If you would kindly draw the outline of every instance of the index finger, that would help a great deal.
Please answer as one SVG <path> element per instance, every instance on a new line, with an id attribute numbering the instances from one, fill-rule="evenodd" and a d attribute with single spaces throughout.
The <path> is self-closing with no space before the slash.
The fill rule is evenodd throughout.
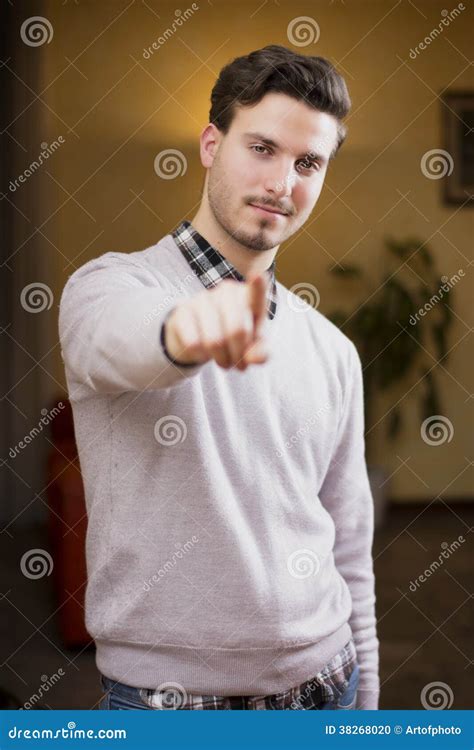
<path id="1" fill-rule="evenodd" d="M 256 336 L 258 335 L 266 315 L 266 296 L 268 288 L 269 280 L 265 274 L 250 275 L 247 282 L 248 286 L 249 304 L 254 316 L 254 324 Z"/>

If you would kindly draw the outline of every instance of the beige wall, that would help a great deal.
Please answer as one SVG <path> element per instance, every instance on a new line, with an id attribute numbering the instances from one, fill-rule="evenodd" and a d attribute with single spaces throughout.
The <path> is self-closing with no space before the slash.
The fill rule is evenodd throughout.
<path id="1" fill-rule="evenodd" d="M 467 10 L 413 61 L 408 54 L 440 21 L 445 2 L 357 2 L 312 3 L 205 2 L 148 61 L 141 54 L 175 19 L 175 3 L 82 2 L 78 4 L 50 2 L 44 12 L 54 26 L 54 39 L 45 47 L 44 94 L 48 124 L 44 139 L 50 142 L 62 134 L 66 141 L 47 164 L 51 176 L 35 174 L 49 220 L 42 228 L 40 242 L 55 268 L 54 289 L 57 300 L 69 273 L 84 262 L 109 250 L 131 252 L 154 243 L 184 217 L 190 218 L 198 205 L 204 176 L 198 157 L 197 140 L 207 121 L 210 89 L 221 66 L 234 57 L 270 43 L 289 45 L 286 26 L 296 16 L 311 16 L 320 24 L 319 42 L 300 48 L 303 53 L 328 56 L 346 77 L 353 101 L 349 138 L 328 173 L 324 191 L 306 228 L 280 248 L 277 258 L 278 277 L 287 287 L 302 281 L 316 285 L 321 295 L 320 309 L 324 314 L 342 305 L 349 311 L 363 301 L 356 285 L 345 287 L 327 275 L 331 258 L 361 263 L 376 282 L 386 265 L 382 242 L 387 233 L 401 239 L 413 234 L 429 240 L 442 274 L 450 276 L 462 267 L 467 275 L 455 290 L 456 320 L 450 334 L 451 358 L 444 370 L 436 366 L 446 415 L 454 425 L 453 441 L 433 448 L 421 441 L 417 408 L 420 387 L 405 395 L 414 381 L 409 380 L 379 401 L 379 423 L 372 432 L 373 458 L 392 471 L 391 495 L 399 501 L 432 497 L 455 498 L 472 495 L 472 474 L 466 469 L 473 404 L 469 399 L 472 352 L 465 336 L 472 321 L 468 238 L 472 233 L 472 210 L 442 205 L 440 182 L 423 177 L 419 162 L 426 150 L 442 146 L 439 92 L 445 88 L 473 88 L 467 61 L 472 14 Z M 153 169 L 155 155 L 163 148 L 177 148 L 185 154 L 188 164 L 186 176 L 167 181 L 159 180 Z M 387 411 L 401 397 L 407 426 L 395 445 L 388 444 L 384 436 Z M 59 382 L 64 380 L 58 346 L 48 361 Z"/>

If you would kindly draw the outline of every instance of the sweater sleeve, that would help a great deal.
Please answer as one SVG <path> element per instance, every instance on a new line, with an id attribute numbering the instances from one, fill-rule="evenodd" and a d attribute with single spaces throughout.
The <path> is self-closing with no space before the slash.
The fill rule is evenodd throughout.
<path id="1" fill-rule="evenodd" d="M 81 267 L 68 279 L 61 297 L 59 313 L 59 333 L 62 357 L 65 365 L 71 400 L 77 400 L 91 394 L 149 390 L 169 387 L 197 374 L 204 365 L 200 364 L 184 368 L 171 362 L 162 344 L 162 326 L 168 314 L 184 295 L 180 289 L 171 286 L 165 277 L 161 281 L 147 269 L 127 259 L 123 254 L 107 253 Z"/>
<path id="2" fill-rule="evenodd" d="M 352 610 L 349 622 L 353 634 L 360 671 L 356 709 L 377 709 L 379 693 L 379 643 L 376 630 L 375 597 L 375 584 L 372 553 L 373 535 L 373 501 L 366 466 L 364 432 L 363 383 L 361 362 L 355 346 L 350 341 L 349 358 L 344 388 L 342 412 L 333 456 L 320 493 L 321 501 L 333 518 L 336 530 L 334 553 L 336 567 L 348 586 L 352 600 Z"/>

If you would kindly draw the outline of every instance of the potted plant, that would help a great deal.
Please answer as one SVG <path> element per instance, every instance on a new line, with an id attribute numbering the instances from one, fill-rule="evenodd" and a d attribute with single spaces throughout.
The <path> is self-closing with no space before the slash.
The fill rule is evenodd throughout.
<path id="1" fill-rule="evenodd" d="M 344 283 L 354 280 L 365 287 L 366 300 L 350 314 L 339 309 L 327 315 L 356 345 L 362 362 L 365 394 L 365 423 L 368 434 L 367 449 L 369 460 L 369 475 L 374 496 L 376 525 L 381 525 L 387 504 L 387 494 L 380 480 L 381 470 L 370 464 L 371 430 L 375 423 L 374 403 L 377 392 L 385 391 L 405 377 L 415 384 L 420 378 L 419 408 L 421 420 L 443 413 L 432 359 L 428 353 L 431 348 L 439 363 L 447 360 L 447 334 L 452 321 L 452 288 L 459 278 L 458 273 L 449 279 L 445 276 L 441 277 L 436 267 L 432 253 L 423 241 L 415 238 L 398 241 L 388 238 L 384 241 L 387 252 L 386 270 L 379 284 L 371 285 L 359 265 L 333 266 L 329 271 Z M 387 417 L 387 435 L 393 441 L 403 428 L 403 403 L 393 405 Z"/>

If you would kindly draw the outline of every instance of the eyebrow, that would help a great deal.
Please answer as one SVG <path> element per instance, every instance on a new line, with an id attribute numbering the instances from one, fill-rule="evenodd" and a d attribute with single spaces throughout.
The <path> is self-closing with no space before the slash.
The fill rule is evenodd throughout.
<path id="1" fill-rule="evenodd" d="M 277 150 L 281 148 L 277 142 L 270 138 L 258 132 L 248 132 L 244 133 L 244 138 L 250 138 L 261 141 L 264 144 Z M 296 158 L 301 159 L 306 159 L 311 162 L 319 161 L 323 164 L 327 164 L 327 157 L 310 149 Z"/>

